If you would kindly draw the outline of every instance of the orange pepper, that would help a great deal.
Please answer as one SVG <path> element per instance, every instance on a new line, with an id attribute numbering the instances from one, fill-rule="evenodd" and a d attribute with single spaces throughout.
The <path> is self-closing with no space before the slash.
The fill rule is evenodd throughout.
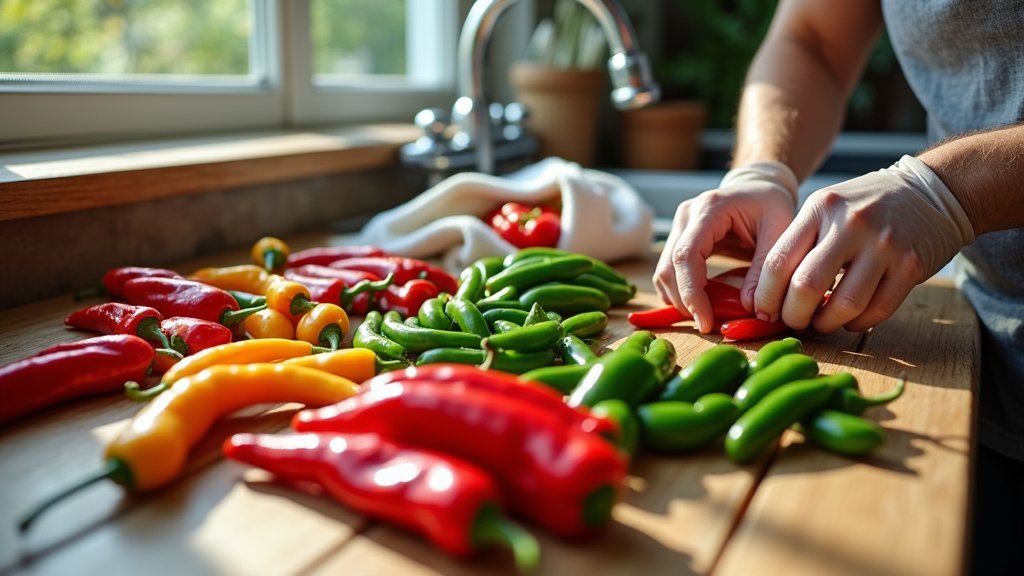
<path id="1" fill-rule="evenodd" d="M 270 283 L 266 291 L 267 307 L 283 313 L 294 325 L 307 312 L 317 304 L 312 300 L 309 290 L 300 283 L 277 276 Z"/>
<path id="2" fill-rule="evenodd" d="M 214 366 L 179 380 L 172 389 L 139 411 L 126 428 L 107 445 L 104 456 L 106 466 L 90 477 L 44 502 L 19 522 L 19 528 L 24 532 L 42 512 L 65 497 L 99 480 L 110 479 L 131 490 L 148 491 L 167 485 L 180 475 L 186 464 L 189 452 L 217 420 L 240 409 L 260 404 L 297 402 L 309 406 L 324 406 L 344 400 L 358 392 L 358 386 L 348 379 L 308 367 L 278 363 L 258 363 L 254 364 Z"/>
<path id="3" fill-rule="evenodd" d="M 271 272 L 283 270 L 286 265 L 288 257 L 290 253 L 290 249 L 285 242 L 277 238 L 268 236 L 261 238 L 253 244 L 250 254 L 253 262 L 257 265 L 263 267 L 266 271 Z"/>
<path id="4" fill-rule="evenodd" d="M 342 342 L 347 334 L 350 326 L 348 315 L 339 305 L 327 303 L 319 303 L 301 317 L 295 328 L 296 339 L 312 343 L 313 345 L 329 347 L 333 351 L 341 347 Z"/>
<path id="5" fill-rule="evenodd" d="M 246 318 L 243 325 L 247 334 L 253 339 L 274 338 L 295 339 L 295 328 L 287 316 L 276 310 L 270 309 L 263 309 Z"/>
<path id="6" fill-rule="evenodd" d="M 223 267 L 209 267 L 200 269 L 192 273 L 188 278 L 226 290 L 240 291 L 255 294 L 264 294 L 267 290 L 269 284 L 273 279 L 273 275 L 268 274 L 265 270 L 255 265 L 246 264 L 242 265 Z"/>

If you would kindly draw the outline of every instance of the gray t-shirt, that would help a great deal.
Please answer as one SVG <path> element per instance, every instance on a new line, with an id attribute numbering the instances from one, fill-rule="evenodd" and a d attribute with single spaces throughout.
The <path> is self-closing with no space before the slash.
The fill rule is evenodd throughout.
<path id="1" fill-rule="evenodd" d="M 933 142 L 980 129 L 1016 124 L 1024 121 L 1024 2 L 1017 0 L 882 0 L 882 7 L 891 42 L 907 79 L 928 114 L 929 139 Z M 982 326 L 982 340 L 979 439 L 985 445 L 1015 459 L 1024 460 L 1024 228 L 981 234 L 972 245 L 964 248 L 957 282 L 979 315 Z"/>

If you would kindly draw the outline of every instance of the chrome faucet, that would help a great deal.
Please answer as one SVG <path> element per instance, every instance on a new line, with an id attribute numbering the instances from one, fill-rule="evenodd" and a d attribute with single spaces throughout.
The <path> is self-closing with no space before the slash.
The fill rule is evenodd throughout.
<path id="1" fill-rule="evenodd" d="M 427 135 L 402 149 L 402 157 L 408 162 L 453 168 L 475 159 L 477 171 L 494 174 L 497 157 L 536 149 L 536 140 L 520 127 L 524 119 L 522 107 L 514 104 L 503 108 L 487 102 L 484 87 L 485 56 L 497 22 L 509 7 L 519 0 L 477 0 L 471 8 L 462 29 L 458 46 L 458 80 L 459 96 L 452 107 L 451 122 L 456 131 L 449 139 L 446 135 L 448 119 L 443 111 L 435 109 L 422 111 L 416 119 Z M 647 57 L 638 49 L 634 29 L 618 0 L 576 0 L 593 14 L 605 33 L 611 53 L 608 64 L 612 87 L 611 98 L 615 107 L 622 110 L 643 107 L 658 101 L 661 90 L 653 79 Z M 498 139 L 504 154 L 498 154 L 493 128 L 505 125 Z"/>

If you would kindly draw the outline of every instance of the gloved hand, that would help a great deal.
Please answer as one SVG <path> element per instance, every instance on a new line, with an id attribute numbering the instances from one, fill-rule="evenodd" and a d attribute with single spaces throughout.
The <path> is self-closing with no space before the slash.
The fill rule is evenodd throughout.
<path id="1" fill-rule="evenodd" d="M 761 162 L 730 170 L 716 189 L 708 191 L 680 204 L 676 211 L 671 229 L 653 276 L 654 286 L 663 301 L 691 314 L 698 330 L 707 334 L 714 326 L 710 302 L 703 289 L 707 280 L 706 261 L 713 253 L 751 261 L 752 265 L 741 289 L 741 301 L 747 309 L 753 310 L 753 293 L 764 258 L 792 219 L 797 205 L 797 178 L 786 165 L 776 162 Z"/>
<path id="2" fill-rule="evenodd" d="M 799 329 L 811 324 L 817 331 L 828 332 L 844 326 L 851 331 L 865 330 L 888 318 L 899 306 L 913 287 L 935 274 L 957 254 L 961 247 L 974 241 L 974 230 L 959 202 L 933 171 L 917 157 L 905 156 L 893 166 L 817 191 L 810 196 L 794 220 L 768 254 L 756 288 L 755 307 L 758 317 L 769 320 L 781 318 L 789 326 Z M 820 307 L 823 294 L 832 286 L 841 271 L 842 276 L 825 305 Z"/>

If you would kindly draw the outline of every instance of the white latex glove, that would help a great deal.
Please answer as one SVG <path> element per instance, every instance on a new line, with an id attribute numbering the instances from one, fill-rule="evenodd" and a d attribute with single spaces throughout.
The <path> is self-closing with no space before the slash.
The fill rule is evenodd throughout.
<path id="1" fill-rule="evenodd" d="M 817 191 L 810 196 L 794 220 L 769 253 L 756 288 L 755 307 L 758 317 L 771 320 L 781 318 L 789 326 L 799 329 L 811 324 L 817 331 L 828 332 L 844 326 L 851 331 L 865 330 L 888 318 L 902 302 L 913 287 L 935 274 L 957 254 L 961 247 L 975 241 L 973 228 L 960 204 L 946 186 L 926 164 L 915 157 L 905 156 L 893 166 Z M 842 276 L 825 305 L 820 307 L 822 296 L 832 286 L 841 271 Z"/>
<path id="2" fill-rule="evenodd" d="M 653 284 L 663 301 L 691 314 L 698 330 L 707 334 L 714 326 L 710 302 L 703 289 L 707 280 L 707 258 L 716 253 L 751 261 L 752 265 L 741 289 L 742 303 L 753 311 L 754 290 L 763 259 L 792 219 L 796 209 L 798 181 L 790 169 L 779 162 L 762 162 L 733 169 L 727 173 L 717 189 L 707 191 L 680 204 L 676 211 L 671 229 L 655 270 Z"/>

